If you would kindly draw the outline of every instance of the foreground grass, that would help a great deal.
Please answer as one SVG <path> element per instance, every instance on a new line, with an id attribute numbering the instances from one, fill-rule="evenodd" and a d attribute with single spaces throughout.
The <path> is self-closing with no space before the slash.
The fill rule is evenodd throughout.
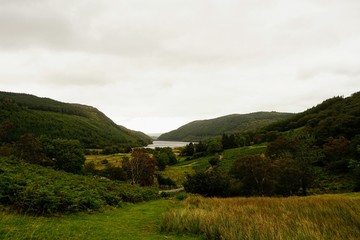
<path id="1" fill-rule="evenodd" d="M 360 239 L 360 194 L 348 194 L 346 195 L 326 195 L 310 197 L 268 198 L 236 198 L 222 199 L 216 198 L 208 199 L 200 197 L 193 197 L 186 199 L 181 207 L 170 211 L 163 216 L 162 229 L 165 232 L 196 234 L 202 236 L 206 239 L 337 239 Z"/>
<path id="2" fill-rule="evenodd" d="M 90 239 L 109 239 L 135 239 L 197 239 L 186 236 L 176 235 L 178 236 L 161 234 L 159 230 L 160 220 L 160 216 L 173 204 L 167 200 L 157 200 L 144 203 L 134 204 L 128 204 L 121 208 L 112 210 L 108 210 L 101 213 L 91 214 L 82 213 L 49 218 L 41 217 L 32 217 L 15 214 L 6 213 L 6 211 L 0 211 L 0 239 L 18 240 L 27 239 Z"/>

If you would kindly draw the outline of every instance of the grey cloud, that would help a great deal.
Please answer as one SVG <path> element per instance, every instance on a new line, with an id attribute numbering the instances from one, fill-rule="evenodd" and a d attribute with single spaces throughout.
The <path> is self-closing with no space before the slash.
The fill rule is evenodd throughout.
<path id="1" fill-rule="evenodd" d="M 299 1 L 277 0 L 210 0 L 102 0 L 10 0 L 0 2 L 0 81 L 9 89 L 19 90 L 67 101 L 89 104 L 105 110 L 116 122 L 125 119 L 129 123 L 159 121 L 165 128 L 166 122 L 215 117 L 224 114 L 250 112 L 255 110 L 300 111 L 334 94 L 347 94 L 359 90 L 360 20 L 360 0 L 307 0 Z"/>
<path id="2" fill-rule="evenodd" d="M 356 78 L 360 77 L 360 65 L 356 66 L 350 66 L 346 67 L 336 66 L 325 66 L 316 68 L 312 68 L 304 69 L 298 72 L 298 75 L 299 79 L 310 80 L 315 77 L 321 74 L 336 75 L 338 75 L 350 78 Z"/>
<path id="3" fill-rule="evenodd" d="M 4 49 L 9 49 L 37 47 L 51 47 L 63 45 L 70 41 L 69 37 L 71 37 L 74 33 L 70 21 L 51 9 L 46 8 L 46 7 L 41 10 L 40 6 L 29 6 L 19 6 L 8 8 L 0 8 L 0 47 Z"/>

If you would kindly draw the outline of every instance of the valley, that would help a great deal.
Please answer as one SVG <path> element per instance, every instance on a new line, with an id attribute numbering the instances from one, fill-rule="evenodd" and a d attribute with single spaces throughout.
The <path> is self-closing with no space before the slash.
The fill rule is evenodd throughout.
<path id="1" fill-rule="evenodd" d="M 196 130 L 189 138 L 187 124 L 175 131 L 185 138 L 174 137 L 169 141 L 154 141 L 142 133 L 117 125 L 93 107 L 75 104 L 68 104 L 24 94 L 0 93 L 0 210 L 0 239 L 144 239 L 344 239 L 357 239 L 360 220 L 356 213 L 360 210 L 360 139 L 360 105 L 359 92 L 347 98 L 333 97 L 299 114 L 257 113 L 239 116 L 248 128 L 239 130 L 237 120 L 239 115 L 203 121 L 195 121 L 195 129 L 208 131 L 196 135 Z M 268 119 L 263 122 L 258 117 Z"/>

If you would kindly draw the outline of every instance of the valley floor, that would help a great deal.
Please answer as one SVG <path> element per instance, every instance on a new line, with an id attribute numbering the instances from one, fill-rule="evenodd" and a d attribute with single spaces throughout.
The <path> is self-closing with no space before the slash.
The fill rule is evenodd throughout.
<path id="1" fill-rule="evenodd" d="M 121 208 L 108 210 L 91 214 L 84 213 L 65 215 L 61 217 L 32 217 L 0 211 L 0 239 L 20 240 L 25 239 L 97 239 L 101 240 L 110 239 L 194 239 L 313 239 L 331 239 L 335 240 L 350 239 L 360 239 L 360 193 L 347 193 L 345 194 L 332 194 L 303 197 L 275 198 L 263 197 L 241 198 L 205 198 L 197 196 L 190 196 L 185 200 L 181 201 L 164 199 L 134 204 L 126 204 Z"/>
<path id="2" fill-rule="evenodd" d="M 199 239 L 188 236 L 179 236 L 160 234 L 160 227 L 161 215 L 169 209 L 174 203 L 169 200 L 157 200 L 136 204 L 128 204 L 121 208 L 113 210 L 108 210 L 100 213 L 88 214 L 83 213 L 77 214 L 66 215 L 62 217 L 53 217 L 49 218 L 43 217 L 34 217 L 5 213 L 4 211 L 0 212 L 0 239 L 70 239 L 97 239 L 102 240 L 109 239 L 130 239 L 134 240 L 139 239 Z"/>

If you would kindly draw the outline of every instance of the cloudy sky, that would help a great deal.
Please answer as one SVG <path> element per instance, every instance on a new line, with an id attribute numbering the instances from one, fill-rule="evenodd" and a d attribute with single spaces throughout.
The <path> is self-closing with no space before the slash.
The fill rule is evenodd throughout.
<path id="1" fill-rule="evenodd" d="M 0 0 L 0 90 L 5 91 L 28 93 L 65 102 L 80 103 L 96 107 L 118 124 L 148 133 L 167 132 L 193 120 L 213 118 L 229 114 L 263 111 L 301 112 L 333 96 L 347 96 L 360 90 L 360 0 L 150 0 Z"/>

